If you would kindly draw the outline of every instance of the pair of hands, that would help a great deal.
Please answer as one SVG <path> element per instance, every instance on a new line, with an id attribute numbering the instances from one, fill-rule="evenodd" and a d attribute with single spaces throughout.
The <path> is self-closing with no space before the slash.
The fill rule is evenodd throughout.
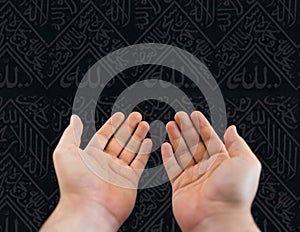
<path id="1" fill-rule="evenodd" d="M 166 128 L 171 144 L 165 142 L 161 148 L 162 159 L 171 182 L 173 191 L 172 202 L 174 215 L 179 225 L 183 231 L 243 231 L 258 231 L 251 215 L 250 208 L 256 192 L 261 168 L 261 164 L 245 142 L 238 134 L 234 125 L 228 128 L 224 136 L 224 144 L 219 138 L 205 117 L 200 112 L 196 111 L 189 115 L 183 112 L 178 112 L 175 116 L 175 120 L 168 123 Z M 81 120 L 78 116 L 73 115 L 70 124 L 63 134 L 53 156 L 60 189 L 60 200 L 55 210 L 42 228 L 42 231 L 117 231 L 133 210 L 138 190 L 120 187 L 100 178 L 88 168 L 82 159 L 94 160 L 93 170 L 98 166 L 101 170 L 101 161 L 106 160 L 110 164 L 116 164 L 116 166 L 108 165 L 104 168 L 117 179 L 130 183 L 137 188 L 139 177 L 149 158 L 152 146 L 150 138 L 145 138 L 149 129 L 148 123 L 142 120 L 142 116 L 136 112 L 132 112 L 127 118 L 121 113 L 114 114 L 97 132 L 84 150 L 79 148 L 83 127 Z M 126 170 L 125 174 L 122 169 Z"/>

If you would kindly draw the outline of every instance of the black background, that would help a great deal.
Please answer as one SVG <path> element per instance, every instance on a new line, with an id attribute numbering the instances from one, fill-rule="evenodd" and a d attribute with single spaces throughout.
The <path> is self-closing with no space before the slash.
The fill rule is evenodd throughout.
<path id="1" fill-rule="evenodd" d="M 52 161 L 52 153 L 71 115 L 73 101 L 77 87 L 86 72 L 98 59 L 115 50 L 132 44 L 152 42 L 170 44 L 189 51 L 207 65 L 218 83 L 223 94 L 227 110 L 228 124 L 236 124 L 239 132 L 247 141 L 263 164 L 260 186 L 253 207 L 253 215 L 262 231 L 300 231 L 299 184 L 300 177 L 299 164 L 300 137 L 299 120 L 300 56 L 299 52 L 300 35 L 299 2 L 295 0 L 264 0 L 260 1 L 246 0 L 230 0 L 226 1 L 208 0 L 175 1 L 165 0 L 125 1 L 118 0 L 110 1 L 64 0 L 58 1 L 42 0 L 6 1 L 0 0 L 0 231 L 37 231 L 55 207 L 58 200 L 58 188 Z M 120 93 L 135 81 L 152 78 L 167 80 L 182 89 L 198 109 L 208 115 L 207 105 L 199 89 L 186 77 L 165 67 L 148 65 L 143 65 L 126 70 L 111 80 L 98 100 L 98 106 L 96 111 L 97 127 L 101 126 L 110 115 L 113 104 Z M 179 231 L 171 211 L 171 191 L 169 183 L 158 187 L 139 191 L 135 209 L 120 231 Z M 158 119 L 166 123 L 173 118 L 175 112 L 165 102 L 147 101 L 135 107 L 148 122 Z M 159 150 L 152 153 L 149 166 L 161 164 Z"/>

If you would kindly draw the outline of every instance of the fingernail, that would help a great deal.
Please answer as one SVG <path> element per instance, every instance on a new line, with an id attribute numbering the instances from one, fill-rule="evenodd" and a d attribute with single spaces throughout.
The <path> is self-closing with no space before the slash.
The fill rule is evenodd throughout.
<path id="1" fill-rule="evenodd" d="M 78 126 L 76 126 L 76 122 L 75 115 L 72 115 L 70 119 L 70 124 L 73 128 L 73 133 L 74 139 L 77 145 L 78 143 L 79 145 L 79 133 L 81 133 L 77 130 L 79 130 Z"/>
<path id="2" fill-rule="evenodd" d="M 74 126 L 74 123 L 75 115 L 71 115 L 70 121 L 70 125 Z"/>
<path id="3" fill-rule="evenodd" d="M 233 126 L 234 130 L 234 133 L 237 135 L 239 135 L 237 131 L 237 129 L 235 125 Z"/>

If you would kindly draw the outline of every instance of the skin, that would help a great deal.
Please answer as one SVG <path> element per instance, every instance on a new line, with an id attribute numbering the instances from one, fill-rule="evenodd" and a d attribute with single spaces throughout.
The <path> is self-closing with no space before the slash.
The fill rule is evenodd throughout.
<path id="1" fill-rule="evenodd" d="M 174 121 L 169 122 L 166 127 L 171 143 L 164 143 L 161 148 L 163 161 L 171 182 L 173 191 L 172 202 L 174 215 L 182 231 L 259 231 L 250 212 L 251 205 L 257 190 L 261 166 L 259 161 L 242 138 L 238 134 L 234 125 L 228 128 L 224 136 L 224 144 L 219 138 L 204 116 L 199 112 L 195 111 L 190 116 L 183 112 L 176 113 Z M 137 194 L 136 190 L 139 178 L 148 160 L 152 145 L 151 140 L 145 138 L 150 126 L 146 122 L 142 122 L 142 116 L 134 111 L 127 119 L 120 113 L 114 114 L 93 137 L 87 147 L 83 150 L 79 148 L 83 127 L 80 119 L 76 116 L 72 116 L 70 124 L 65 131 L 53 155 L 55 168 L 60 188 L 60 200 L 55 210 L 43 226 L 41 231 L 99 231 L 117 231 L 133 209 Z M 124 182 L 126 186 L 121 186 Z"/>
<path id="2" fill-rule="evenodd" d="M 100 129 L 93 137 L 87 146 L 84 150 L 80 149 L 80 142 L 83 129 L 82 123 L 79 117 L 75 115 L 72 116 L 70 124 L 64 132 L 53 154 L 54 164 L 58 180 L 60 192 L 60 200 L 55 210 L 43 226 L 41 232 L 52 231 L 100 231 L 116 231 L 128 217 L 133 209 L 136 200 L 138 180 L 148 160 L 152 145 L 151 140 L 145 138 L 149 128 L 148 122 L 142 121 L 142 117 L 138 112 L 133 112 L 127 118 L 121 113 L 114 114 Z M 91 164 L 91 167 L 99 167 L 101 172 L 101 166 L 105 166 L 109 173 L 103 178 L 99 178 L 99 173 L 93 171 L 85 164 Z M 131 188 L 121 187 L 113 183 L 119 179 L 125 181 Z M 110 165 L 98 165 L 103 162 Z"/>
<path id="3" fill-rule="evenodd" d="M 178 112 L 175 116 L 175 120 L 168 123 L 166 127 L 171 143 L 164 143 L 161 148 L 162 156 L 165 166 L 167 172 L 171 181 L 173 191 L 172 202 L 174 215 L 182 231 L 259 231 L 250 213 L 250 208 L 256 193 L 261 169 L 261 164 L 243 139 L 238 134 L 234 126 L 229 127 L 226 131 L 224 137 L 225 145 L 219 138 L 205 117 L 199 112 L 195 111 L 190 116 L 183 112 Z"/>

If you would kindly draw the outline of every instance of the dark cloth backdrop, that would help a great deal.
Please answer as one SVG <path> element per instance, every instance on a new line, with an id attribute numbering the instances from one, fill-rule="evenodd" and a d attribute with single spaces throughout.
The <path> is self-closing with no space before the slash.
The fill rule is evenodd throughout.
<path id="1" fill-rule="evenodd" d="M 224 97 L 229 124 L 235 124 L 263 164 L 259 189 L 252 209 L 254 218 L 262 231 L 299 231 L 300 222 L 299 207 L 300 158 L 299 121 L 300 56 L 299 52 L 300 34 L 299 0 L 228 0 L 224 1 L 210 0 L 193 0 L 183 1 L 161 0 L 126 1 L 118 0 L 95 1 L 81 0 L 9 0 L 0 0 L 0 231 L 37 231 L 58 203 L 59 193 L 52 160 L 52 153 L 64 129 L 68 124 L 77 87 L 89 67 L 106 54 L 132 44 L 153 42 L 173 45 L 188 51 L 203 61 L 209 68 L 219 85 Z M 142 65 L 123 71 L 111 80 L 98 100 L 98 106 L 95 113 L 97 129 L 109 117 L 114 103 L 119 94 L 135 81 L 153 78 L 166 80 L 179 87 L 191 100 L 197 109 L 209 115 L 206 102 L 198 88 L 186 77 L 165 67 L 152 65 Z M 135 209 L 120 231 L 180 231 L 171 212 L 171 186 L 167 183 L 157 187 L 139 191 Z M 174 116 L 174 110 L 162 101 L 151 100 L 140 103 L 135 109 L 141 112 L 147 121 L 161 120 L 165 123 Z M 159 151 L 154 151 L 148 164 L 153 166 L 161 164 Z"/>

